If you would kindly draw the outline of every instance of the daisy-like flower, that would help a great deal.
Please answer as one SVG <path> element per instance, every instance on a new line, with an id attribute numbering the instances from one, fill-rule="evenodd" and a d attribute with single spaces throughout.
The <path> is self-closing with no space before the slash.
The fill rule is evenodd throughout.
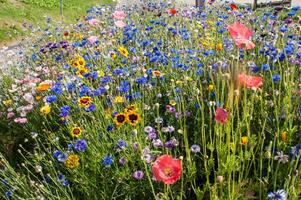
<path id="1" fill-rule="evenodd" d="M 68 168 L 72 169 L 78 167 L 80 163 L 79 164 L 80 158 L 78 155 L 72 154 L 70 155 L 69 155 L 67 159 L 64 163 L 64 165 Z"/>
<path id="2" fill-rule="evenodd" d="M 287 194 L 285 190 L 281 189 L 279 190 L 278 190 L 275 192 L 269 192 L 268 195 L 268 200 L 286 200 L 287 198 Z"/>
<path id="3" fill-rule="evenodd" d="M 71 136 L 76 137 L 80 137 L 82 133 L 82 131 L 80 127 L 73 127 L 70 132 Z"/>
<path id="4" fill-rule="evenodd" d="M 127 49 L 124 47 L 122 46 L 118 48 L 119 53 L 125 57 L 128 57 L 128 53 L 129 54 Z"/>
<path id="5" fill-rule="evenodd" d="M 136 112 L 129 112 L 126 114 L 127 120 L 131 125 L 137 125 L 137 123 L 138 123 L 140 119 L 140 115 Z"/>
<path id="6" fill-rule="evenodd" d="M 88 96 L 84 96 L 78 99 L 78 103 L 80 107 L 89 107 L 89 106 L 93 101 L 94 100 L 90 97 Z"/>
<path id="7" fill-rule="evenodd" d="M 123 124 L 127 122 L 128 118 L 127 117 L 124 113 L 118 113 L 114 118 L 114 122 L 117 126 L 118 127 L 122 126 Z"/>
<path id="8" fill-rule="evenodd" d="M 80 66 L 79 68 L 78 66 L 78 69 L 76 73 L 79 77 L 83 78 L 84 76 L 83 75 L 89 72 L 89 69 L 88 68 L 84 66 Z"/>

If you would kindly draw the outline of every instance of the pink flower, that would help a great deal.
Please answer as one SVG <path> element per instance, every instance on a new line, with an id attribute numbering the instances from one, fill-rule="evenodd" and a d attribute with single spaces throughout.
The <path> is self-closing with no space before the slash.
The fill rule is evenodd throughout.
<path id="1" fill-rule="evenodd" d="M 115 22 L 115 25 L 120 28 L 124 28 L 126 25 L 123 21 L 119 20 Z"/>
<path id="2" fill-rule="evenodd" d="M 125 19 L 126 15 L 127 16 L 125 12 L 123 11 L 115 11 L 113 14 L 113 18 L 116 19 L 121 20 Z"/>
<path id="3" fill-rule="evenodd" d="M 172 184 L 179 180 L 181 178 L 182 170 L 182 165 L 181 160 L 171 158 L 173 157 L 165 154 L 157 158 L 152 167 L 152 171 L 154 176 L 157 181 L 162 182 L 166 184 Z"/>
<path id="4" fill-rule="evenodd" d="M 98 37 L 96 36 L 90 36 L 88 39 L 88 41 L 92 44 L 96 43 L 98 41 Z"/>
<path id="5" fill-rule="evenodd" d="M 241 74 L 239 75 L 238 76 L 238 80 L 240 84 L 248 88 L 254 88 L 256 89 L 262 86 L 263 84 L 263 78 L 259 76 L 250 76 L 245 74 Z"/>
<path id="6" fill-rule="evenodd" d="M 89 22 L 88 23 L 93 26 L 95 26 L 100 22 L 96 19 L 91 19 L 87 21 Z"/>
<path id="7" fill-rule="evenodd" d="M 239 48 L 243 48 L 248 49 L 246 50 L 252 49 L 256 46 L 255 45 L 250 39 L 250 38 L 253 34 L 251 29 L 249 29 L 243 24 L 239 22 L 235 22 L 235 23 L 229 26 L 228 25 L 228 30 L 231 36 L 234 40 L 236 44 Z"/>
<path id="8" fill-rule="evenodd" d="M 19 118 L 14 119 L 14 122 L 21 124 L 27 123 L 28 122 L 27 118 L 23 118 L 19 117 Z"/>
<path id="9" fill-rule="evenodd" d="M 216 110 L 215 119 L 218 123 L 225 124 L 227 122 L 228 118 L 228 113 L 225 109 L 218 107 Z"/>
<path id="10" fill-rule="evenodd" d="M 7 112 L 7 119 L 8 119 L 12 118 L 15 114 L 13 112 L 9 112 L 8 114 Z"/>
<path id="11" fill-rule="evenodd" d="M 34 100 L 34 98 L 32 94 L 28 93 L 26 93 L 23 97 L 25 100 L 26 101 L 30 104 L 33 104 Z"/>

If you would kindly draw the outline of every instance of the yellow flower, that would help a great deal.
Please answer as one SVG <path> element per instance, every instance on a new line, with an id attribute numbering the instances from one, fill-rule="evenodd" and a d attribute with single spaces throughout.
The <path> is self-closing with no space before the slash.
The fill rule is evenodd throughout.
<path id="1" fill-rule="evenodd" d="M 85 66 L 86 64 L 86 63 L 83 57 L 79 56 L 77 56 L 77 62 L 79 66 Z"/>
<path id="2" fill-rule="evenodd" d="M 285 131 L 283 132 L 282 132 L 281 136 L 281 140 L 284 142 L 288 141 L 287 140 L 287 132 Z"/>
<path id="3" fill-rule="evenodd" d="M 129 112 L 126 114 L 127 120 L 131 125 L 135 125 L 139 122 L 140 118 L 140 115 L 136 112 Z"/>
<path id="4" fill-rule="evenodd" d="M 114 118 L 114 122 L 117 126 L 118 127 L 122 126 L 123 124 L 127 122 L 127 116 L 123 113 L 118 113 Z"/>
<path id="5" fill-rule="evenodd" d="M 42 97 L 41 96 L 36 96 L 35 98 L 38 102 Z"/>
<path id="6" fill-rule="evenodd" d="M 104 71 L 100 70 L 96 71 L 98 72 L 98 76 L 101 77 L 103 77 L 105 75 Z"/>
<path id="7" fill-rule="evenodd" d="M 221 51 L 223 48 L 223 44 L 222 43 L 218 43 L 216 46 L 216 50 Z"/>
<path id="8" fill-rule="evenodd" d="M 10 106 L 13 102 L 12 100 L 6 100 L 2 102 L 4 103 L 3 104 L 6 106 Z"/>
<path id="9" fill-rule="evenodd" d="M 89 69 L 87 67 L 81 66 L 80 66 L 77 71 L 76 73 L 79 77 L 83 78 L 83 76 L 84 74 L 89 72 Z"/>
<path id="10" fill-rule="evenodd" d="M 91 97 L 87 96 L 84 96 L 78 99 L 78 103 L 80 107 L 89 107 L 90 105 L 93 101 Z"/>
<path id="11" fill-rule="evenodd" d="M 124 113 L 126 114 L 130 112 L 137 112 L 137 109 L 135 105 L 132 105 L 128 106 L 128 107 L 124 109 Z"/>
<path id="12" fill-rule="evenodd" d="M 124 56 L 127 57 L 128 57 L 128 51 L 124 46 L 123 48 L 122 46 L 118 48 L 119 53 Z"/>
<path id="13" fill-rule="evenodd" d="M 125 98 L 121 96 L 117 96 L 116 98 L 115 96 L 114 103 L 124 103 L 125 102 Z"/>
<path id="14" fill-rule="evenodd" d="M 169 104 L 172 106 L 175 106 L 176 105 L 176 101 L 174 100 L 170 100 Z"/>
<path id="15" fill-rule="evenodd" d="M 208 90 L 211 91 L 214 89 L 214 85 L 210 84 L 208 87 Z"/>
<path id="16" fill-rule="evenodd" d="M 187 76 L 185 78 L 186 81 L 192 81 L 193 79 L 191 77 Z"/>
<path id="17" fill-rule="evenodd" d="M 70 132 L 71 136 L 76 137 L 80 137 L 82 133 L 82 131 L 80 127 L 73 127 Z"/>
<path id="18" fill-rule="evenodd" d="M 70 155 L 69 155 L 67 159 L 64 163 L 64 165 L 68 168 L 72 169 L 78 167 L 80 163 L 79 164 L 80 158 L 78 155 L 72 154 Z"/>
<path id="19" fill-rule="evenodd" d="M 241 139 L 241 144 L 243 145 L 247 145 L 248 141 L 248 137 L 247 136 L 243 136 Z"/>
<path id="20" fill-rule="evenodd" d="M 50 113 L 51 112 L 51 108 L 50 105 L 44 105 L 44 106 L 40 108 L 40 112 L 46 115 Z"/>
<path id="21" fill-rule="evenodd" d="M 179 80 L 177 80 L 176 83 L 177 84 L 179 85 L 183 83 L 183 81 Z"/>
<path id="22" fill-rule="evenodd" d="M 117 58 L 117 54 L 115 52 L 111 52 L 110 55 L 111 58 L 116 59 Z"/>

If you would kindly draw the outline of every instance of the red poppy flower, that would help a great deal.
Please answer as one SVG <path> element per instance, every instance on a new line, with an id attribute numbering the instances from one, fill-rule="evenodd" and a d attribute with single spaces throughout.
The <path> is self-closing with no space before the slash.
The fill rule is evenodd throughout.
<path id="1" fill-rule="evenodd" d="M 176 181 L 180 179 L 182 171 L 182 167 L 181 160 L 174 159 L 169 155 L 163 155 L 159 157 L 158 157 L 152 167 L 152 170 L 153 174 L 157 181 L 161 182 L 161 181 L 165 183 L 166 184 L 172 184 L 176 182 Z"/>
<path id="2" fill-rule="evenodd" d="M 218 123 L 225 124 L 227 122 L 228 118 L 228 113 L 225 109 L 221 108 L 217 108 L 216 111 L 215 119 Z"/>
<path id="3" fill-rule="evenodd" d="M 177 11 L 175 8 L 173 8 L 169 10 L 169 14 L 174 15 L 178 12 Z"/>
<path id="4" fill-rule="evenodd" d="M 236 10 L 237 8 L 237 7 L 234 3 L 230 3 L 230 6 L 231 10 Z"/>
<path id="5" fill-rule="evenodd" d="M 256 89 L 262 86 L 263 84 L 263 78 L 259 76 L 251 76 L 244 74 L 240 74 L 239 76 L 238 74 L 238 79 L 240 84 L 248 88 L 256 88 Z"/>
<path id="6" fill-rule="evenodd" d="M 253 35 L 252 30 L 248 28 L 243 24 L 239 22 L 235 22 L 235 23 L 229 26 L 228 25 L 228 30 L 231 36 L 234 40 L 236 44 L 239 48 L 243 48 L 248 49 L 246 50 L 252 49 L 256 46 L 255 45 L 251 40 L 250 42 L 250 37 Z"/>

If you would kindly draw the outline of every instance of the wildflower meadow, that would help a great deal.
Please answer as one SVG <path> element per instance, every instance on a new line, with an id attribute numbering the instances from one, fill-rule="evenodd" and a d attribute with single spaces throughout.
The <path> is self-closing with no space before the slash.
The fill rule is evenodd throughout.
<path id="1" fill-rule="evenodd" d="M 300 177 L 301 145 L 301 10 L 299 6 L 290 7 L 276 6 L 253 11 L 251 7 L 234 3 L 221 3 L 208 1 L 205 8 L 177 6 L 171 2 L 150 3 L 116 8 L 113 4 L 97 5 L 87 10 L 86 15 L 67 25 L 49 18 L 44 28 L 32 28 L 32 33 L 14 55 L 7 55 L 8 60 L 0 69 L 0 199 L 52 200 L 57 199 L 104 199 L 137 200 L 144 199 L 167 200 L 232 200 L 265 199 L 274 200 L 301 199 L 301 181 Z"/>

